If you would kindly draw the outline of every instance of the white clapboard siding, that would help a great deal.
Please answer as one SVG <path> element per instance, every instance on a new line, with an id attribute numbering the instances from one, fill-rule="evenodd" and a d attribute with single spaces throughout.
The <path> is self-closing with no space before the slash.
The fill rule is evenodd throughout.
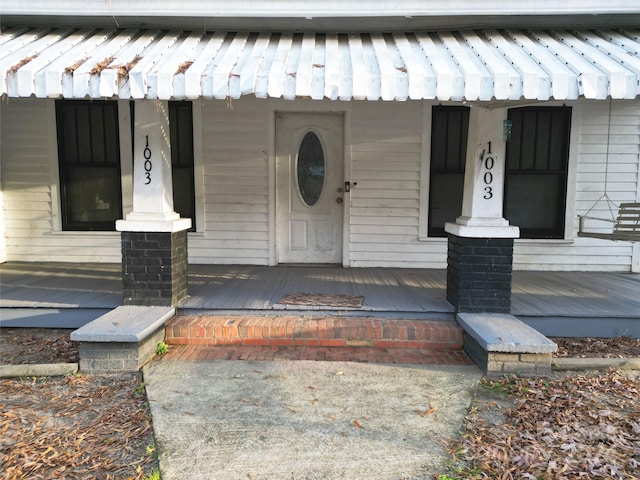
<path id="1" fill-rule="evenodd" d="M 269 115 L 266 102 L 248 98 L 235 101 L 231 107 L 221 101 L 204 101 L 202 109 L 202 121 L 205 209 L 205 236 L 193 235 L 189 240 L 189 258 L 192 263 L 251 264 L 267 265 L 269 261 L 269 192 L 268 123 Z"/>
<path id="2" fill-rule="evenodd" d="M 578 216 L 586 214 L 591 208 L 590 216 L 605 218 L 615 218 L 617 211 L 614 205 L 611 209 L 602 197 L 605 192 L 605 173 L 607 177 L 606 191 L 615 206 L 622 202 L 634 202 L 640 200 L 640 101 L 614 102 L 611 111 L 611 128 L 608 136 L 609 102 L 586 102 L 580 107 L 581 117 L 574 128 L 580 128 L 579 135 L 578 150 L 573 230 L 568 233 L 568 238 L 575 238 L 573 243 L 550 243 L 526 241 L 516 241 L 514 252 L 514 269 L 534 270 L 630 271 L 632 248 L 630 243 L 579 237 L 577 236 Z M 605 222 L 590 222 L 591 230 L 611 231 L 612 225 Z M 607 166 L 607 148 L 609 153 Z"/>
<path id="3" fill-rule="evenodd" d="M 418 240 L 420 189 L 429 187 L 420 183 L 423 134 L 421 102 L 352 102 L 351 109 L 346 164 L 353 187 L 349 196 L 349 264 L 353 267 L 401 267 L 444 268 L 446 264 L 447 239 Z M 203 176 L 197 179 L 203 185 L 204 209 L 200 213 L 205 229 L 189 236 L 189 258 L 191 263 L 269 264 L 272 234 L 270 227 L 274 205 L 269 176 L 269 124 L 271 116 L 268 101 L 246 97 L 232 102 L 203 100 L 201 125 Z M 577 130 L 576 143 L 571 145 L 575 167 L 576 189 L 571 195 L 569 230 L 565 241 L 516 240 L 513 267 L 518 270 L 562 270 L 629 271 L 633 248 L 627 243 L 577 237 L 577 216 L 586 213 L 603 194 L 605 173 L 608 178 L 607 191 L 614 202 L 640 201 L 640 101 L 614 101 L 611 116 L 611 135 L 606 135 L 609 118 L 609 102 L 582 101 L 572 124 Z M 121 262 L 119 233 L 56 232 L 55 218 L 58 207 L 51 183 L 55 177 L 55 137 L 50 124 L 54 104 L 49 100 L 11 98 L 0 106 L 2 118 L 2 186 L 7 259 L 15 261 L 88 261 Z M 608 215 L 607 205 L 596 205 L 591 213 Z M 400 60 L 392 56 L 385 60 L 394 64 Z M 367 54 L 377 54 L 371 44 Z M 307 56 L 301 44 L 300 56 Z M 362 95 L 367 95 L 366 86 L 362 86 Z"/>
<path id="4" fill-rule="evenodd" d="M 422 103 L 409 101 L 401 103 L 353 103 L 351 132 L 352 136 L 351 155 L 351 181 L 357 183 L 350 191 L 350 262 L 353 267 L 409 267 L 442 268 L 446 265 L 446 239 L 424 242 L 418 240 L 422 127 Z"/>
<path id="5" fill-rule="evenodd" d="M 2 186 L 6 243 L 6 257 L 8 261 L 107 262 L 121 262 L 120 234 L 55 232 L 54 213 L 60 207 L 53 205 L 52 182 L 55 165 L 52 161 L 51 144 L 55 153 L 55 138 L 50 139 L 49 119 L 53 106 L 51 101 L 28 99 L 13 99 L 0 105 L 2 148 Z"/>

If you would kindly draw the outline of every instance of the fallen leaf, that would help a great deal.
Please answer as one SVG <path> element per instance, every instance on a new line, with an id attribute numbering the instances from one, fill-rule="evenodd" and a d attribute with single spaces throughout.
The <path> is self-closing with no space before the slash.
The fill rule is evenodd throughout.
<path id="1" fill-rule="evenodd" d="M 353 423 L 354 427 L 362 429 L 363 428 L 361 424 L 356 420 L 354 420 Z"/>
<path id="2" fill-rule="evenodd" d="M 416 413 L 421 416 L 424 417 L 428 416 L 436 412 L 437 411 L 437 407 L 436 407 L 431 404 L 429 404 L 430 409 L 423 411 L 419 410 L 415 410 Z"/>

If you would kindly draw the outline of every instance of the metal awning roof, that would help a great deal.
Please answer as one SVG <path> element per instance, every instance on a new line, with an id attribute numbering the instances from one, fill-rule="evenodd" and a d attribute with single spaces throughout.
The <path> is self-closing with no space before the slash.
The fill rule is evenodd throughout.
<path id="1" fill-rule="evenodd" d="M 424 99 L 481 101 L 500 100 L 569 100 L 581 97 L 592 99 L 633 99 L 640 95 L 640 30 L 485 30 L 358 34 L 302 33 L 248 33 L 125 29 L 31 29 L 14 27 L 0 33 L 0 70 L 2 77 L 2 94 L 10 97 L 159 99 L 232 98 L 252 94 L 258 97 L 357 100 L 391 100 Z"/>

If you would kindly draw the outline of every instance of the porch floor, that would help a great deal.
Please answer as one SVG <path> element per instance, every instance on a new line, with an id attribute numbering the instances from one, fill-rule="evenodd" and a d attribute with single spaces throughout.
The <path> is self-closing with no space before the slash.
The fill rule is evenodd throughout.
<path id="1" fill-rule="evenodd" d="M 180 307 L 180 313 L 228 313 L 257 312 L 274 315 L 300 313 L 313 314 L 342 312 L 351 315 L 382 315 L 437 319 L 454 319 L 454 310 L 446 300 L 446 270 L 371 268 L 350 268 L 315 266 L 281 266 L 275 267 L 224 265 L 189 265 L 189 297 Z M 548 325 L 561 318 L 573 318 L 600 323 L 605 319 L 616 319 L 624 323 L 619 333 L 634 336 L 633 331 L 640 328 L 640 274 L 620 273 L 515 271 L 513 275 L 512 313 L 526 322 L 547 321 Z M 0 265 L 0 326 L 14 325 L 17 311 L 36 308 L 46 310 L 109 310 L 122 304 L 121 264 L 79 264 L 8 262 Z M 281 302 L 286 294 L 305 294 L 362 297 L 362 307 L 334 307 L 311 301 L 308 305 L 294 305 Z"/>

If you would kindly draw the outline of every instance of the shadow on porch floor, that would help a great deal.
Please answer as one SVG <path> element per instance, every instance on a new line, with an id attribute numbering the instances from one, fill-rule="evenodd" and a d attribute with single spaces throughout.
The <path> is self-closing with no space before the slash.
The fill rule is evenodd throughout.
<path id="1" fill-rule="evenodd" d="M 446 270 L 282 266 L 276 267 L 221 265 L 190 265 L 189 282 L 190 297 L 180 308 L 180 313 L 244 313 L 259 312 L 272 315 L 337 313 L 361 316 L 381 315 L 445 320 L 454 318 L 453 308 L 446 300 Z M 549 336 L 597 336 L 598 328 L 609 325 L 607 336 L 640 336 L 640 274 L 583 272 L 539 272 L 517 271 L 513 273 L 512 313 Z M 52 326 L 62 318 L 71 318 L 75 324 L 82 324 L 81 312 L 92 313 L 110 310 L 122 304 L 120 264 L 72 264 L 8 262 L 0 266 L 0 326 L 39 322 Z M 319 305 L 298 306 L 279 303 L 287 293 L 302 293 L 359 296 L 363 297 L 362 307 L 337 309 Z"/>

